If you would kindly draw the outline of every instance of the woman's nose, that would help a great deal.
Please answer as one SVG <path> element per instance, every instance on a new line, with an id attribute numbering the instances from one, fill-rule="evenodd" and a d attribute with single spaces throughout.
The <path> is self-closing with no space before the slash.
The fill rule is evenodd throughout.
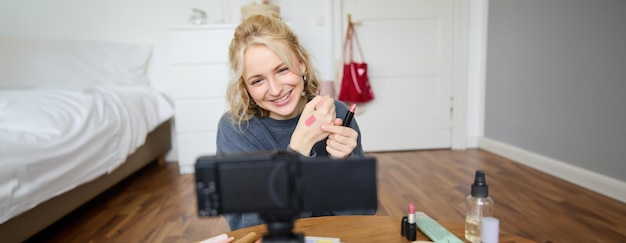
<path id="1" fill-rule="evenodd" d="M 269 88 L 269 93 L 272 95 L 276 95 L 274 96 L 280 95 L 281 91 L 282 91 L 282 87 L 278 81 L 276 79 L 270 78 L 269 80 L 268 78 Z"/>

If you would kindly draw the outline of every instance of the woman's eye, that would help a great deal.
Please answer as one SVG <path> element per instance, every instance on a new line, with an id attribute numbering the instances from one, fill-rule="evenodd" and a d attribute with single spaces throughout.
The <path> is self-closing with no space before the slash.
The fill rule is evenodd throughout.
<path id="1" fill-rule="evenodd" d="M 253 85 L 255 85 L 261 82 L 263 80 L 261 79 L 256 79 L 252 80 L 250 84 Z"/>
<path id="2" fill-rule="evenodd" d="M 286 68 L 282 68 L 277 71 L 280 73 L 290 70 L 288 69 L 290 68 L 285 67 Z"/>

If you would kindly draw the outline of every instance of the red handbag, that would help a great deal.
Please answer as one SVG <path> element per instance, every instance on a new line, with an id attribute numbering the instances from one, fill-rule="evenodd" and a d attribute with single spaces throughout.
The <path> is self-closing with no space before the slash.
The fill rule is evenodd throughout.
<path id="1" fill-rule="evenodd" d="M 374 95 L 369 82 L 367 69 L 367 65 L 364 61 L 360 62 L 355 62 L 353 56 L 353 47 L 356 42 L 361 60 L 363 60 L 363 55 L 353 23 L 349 23 L 342 55 L 343 65 L 343 72 L 341 85 L 338 99 L 347 103 L 364 103 L 374 99 Z M 345 54 L 347 50 L 349 53 L 349 59 L 345 60 Z"/>

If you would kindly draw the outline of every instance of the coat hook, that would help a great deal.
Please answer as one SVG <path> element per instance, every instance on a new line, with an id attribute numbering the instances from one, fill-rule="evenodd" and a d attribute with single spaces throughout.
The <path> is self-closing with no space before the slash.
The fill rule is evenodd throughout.
<path id="1" fill-rule="evenodd" d="M 351 14 L 349 14 L 347 15 L 348 21 L 348 23 L 351 24 L 355 25 L 359 25 L 363 22 L 360 21 L 356 21 L 354 22 L 353 23 L 352 18 Z"/>

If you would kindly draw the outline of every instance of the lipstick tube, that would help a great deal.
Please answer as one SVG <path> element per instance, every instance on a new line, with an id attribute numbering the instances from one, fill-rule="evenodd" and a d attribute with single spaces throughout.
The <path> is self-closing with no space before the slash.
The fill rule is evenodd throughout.
<path id="1" fill-rule="evenodd" d="M 408 226 L 406 232 L 406 238 L 410 241 L 416 241 L 417 227 L 415 219 L 415 208 L 413 204 L 411 204 L 413 203 L 409 204 L 408 224 Z"/>
<path id="2" fill-rule="evenodd" d="M 350 124 L 353 118 L 355 110 L 356 110 L 356 104 L 352 104 L 349 109 L 349 110 L 346 114 L 343 120 L 343 124 L 341 125 L 348 127 L 346 126 L 350 126 Z"/>
<path id="3" fill-rule="evenodd" d="M 406 237 L 406 233 L 408 226 L 408 218 L 407 216 L 403 216 L 401 222 L 401 227 L 400 225 L 401 232 L 401 236 Z"/>

